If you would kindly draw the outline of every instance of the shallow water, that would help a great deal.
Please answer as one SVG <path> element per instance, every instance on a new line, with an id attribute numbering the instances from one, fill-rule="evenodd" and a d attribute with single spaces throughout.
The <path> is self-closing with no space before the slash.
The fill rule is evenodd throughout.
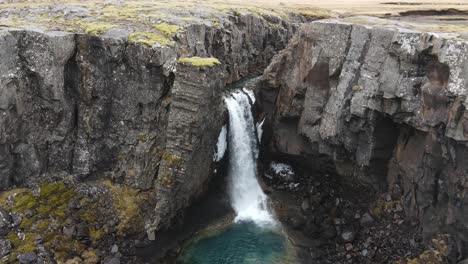
<path id="1" fill-rule="evenodd" d="M 267 228 L 263 228 L 258 226 L 252 222 L 238 222 L 218 232 L 207 235 L 206 234 L 194 239 L 183 251 L 177 263 L 184 264 L 251 264 L 296 263 L 291 253 L 285 237 L 279 232 Z"/>

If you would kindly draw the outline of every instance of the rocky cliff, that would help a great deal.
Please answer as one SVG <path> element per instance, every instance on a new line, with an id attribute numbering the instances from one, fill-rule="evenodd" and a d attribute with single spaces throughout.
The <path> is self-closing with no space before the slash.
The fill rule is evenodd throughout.
<path id="1" fill-rule="evenodd" d="M 380 192 L 387 192 L 402 203 L 407 216 L 420 225 L 426 241 L 438 234 L 448 233 L 457 245 L 458 258 L 466 258 L 468 243 L 466 181 L 467 136 L 466 99 L 468 92 L 468 85 L 465 79 L 468 73 L 468 43 L 455 35 L 426 33 L 388 24 L 371 23 L 372 19 L 361 18 L 351 23 L 344 21 L 318 21 L 303 26 L 298 35 L 287 48 L 275 57 L 263 76 L 263 81 L 258 92 L 264 111 L 269 115 L 269 150 L 273 155 L 287 157 L 291 160 L 304 159 L 318 170 L 324 171 L 326 167 L 317 157 L 325 157 L 333 162 L 338 175 L 349 181 L 364 182 Z"/>
<path id="2" fill-rule="evenodd" d="M 35 189 L 35 194 L 43 193 L 45 182 L 66 182 L 73 191 L 84 182 L 89 194 L 80 197 L 78 208 L 97 208 L 81 199 L 87 195 L 97 202 L 110 197 L 101 193 L 104 187 L 111 193 L 118 189 L 120 194 L 104 203 L 111 209 L 129 209 L 110 222 L 126 222 L 131 215 L 137 229 L 131 232 L 121 231 L 119 235 L 146 234 L 140 226 L 141 216 L 150 239 L 155 239 L 155 231 L 169 227 L 171 222 L 198 197 L 203 194 L 212 175 L 212 166 L 217 137 L 224 121 L 222 97 L 226 84 L 261 72 L 276 52 L 285 47 L 303 17 L 295 15 L 287 19 L 259 15 L 251 12 L 223 12 L 219 22 L 193 22 L 167 35 L 168 41 L 136 40 L 131 29 L 114 27 L 96 32 L 77 33 L 49 30 L 40 26 L 0 27 L 0 189 L 5 190 L 20 186 Z M 40 216 L 29 219 L 31 225 L 6 224 L 12 231 L 36 234 Z M 27 195 L 17 189 L 5 193 L 17 206 L 24 199 L 36 200 L 35 196 Z M 83 227 L 84 217 L 75 217 L 82 214 L 78 209 L 71 214 L 73 230 L 80 226 L 97 235 L 92 226 Z M 25 211 L 40 215 L 35 203 L 31 202 L 19 212 L 22 216 Z M 22 248 L 26 242 L 15 243 L 14 248 Z M 122 187 L 113 187 L 105 180 L 109 180 Z M 86 231 L 83 239 L 89 241 L 90 232 Z M 75 232 L 70 232 L 73 238 L 83 237 Z M 65 228 L 61 223 L 52 230 Z M 115 236 L 106 232 L 98 236 Z"/>

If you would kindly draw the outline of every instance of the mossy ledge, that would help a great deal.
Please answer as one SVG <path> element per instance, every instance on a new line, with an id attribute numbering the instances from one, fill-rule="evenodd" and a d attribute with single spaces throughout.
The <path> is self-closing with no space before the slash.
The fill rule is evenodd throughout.
<path id="1" fill-rule="evenodd" d="M 196 57 L 192 57 L 180 58 L 178 61 L 178 62 L 186 65 L 189 65 L 197 67 L 212 67 L 218 65 L 222 64 L 221 63 L 218 59 L 213 57 L 205 58 L 194 56 Z"/>
<path id="2" fill-rule="evenodd" d="M 156 44 L 160 44 L 162 46 L 173 46 L 173 42 L 167 38 L 163 35 L 157 33 L 151 32 L 141 32 L 137 31 L 129 35 L 128 40 L 129 42 L 134 43 L 141 43 L 151 47 Z"/>

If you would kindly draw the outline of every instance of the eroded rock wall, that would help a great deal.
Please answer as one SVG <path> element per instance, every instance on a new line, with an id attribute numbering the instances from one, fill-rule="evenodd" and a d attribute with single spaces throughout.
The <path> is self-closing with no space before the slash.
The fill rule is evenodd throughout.
<path id="1" fill-rule="evenodd" d="M 465 108 L 468 85 L 466 79 L 468 67 L 468 43 L 441 35 L 424 33 L 387 27 L 354 25 L 337 21 L 317 21 L 302 27 L 299 34 L 286 49 L 275 57 L 263 75 L 263 83 L 258 92 L 270 122 L 270 150 L 273 154 L 307 157 L 313 163 L 320 154 L 333 158 L 338 173 L 344 177 L 367 183 L 377 190 L 398 193 L 407 213 L 414 222 L 420 224 L 425 238 L 429 239 L 439 233 L 449 233 L 458 244 L 459 257 L 466 257 L 468 241 L 467 212 L 464 207 L 468 204 L 466 178 L 467 138 Z M 323 165 L 316 162 L 318 169 Z"/>
<path id="2" fill-rule="evenodd" d="M 32 187 L 43 181 L 64 180 L 68 182 L 109 179 L 139 190 L 154 190 L 156 210 L 148 213 L 147 228 L 151 230 L 170 226 L 170 222 L 197 197 L 203 194 L 210 177 L 216 138 L 223 121 L 222 93 L 226 84 L 260 72 L 266 67 L 274 53 L 286 46 L 302 17 L 284 19 L 249 13 L 226 15 L 217 25 L 202 22 L 190 25 L 174 34 L 174 46 L 148 46 L 143 43 L 129 43 L 128 38 L 131 30 L 115 28 L 100 36 L 60 32 L 48 32 L 36 27 L 18 29 L 0 28 L 0 190 L 23 186 Z M 180 57 L 217 57 L 221 64 L 214 67 L 197 67 L 176 63 Z"/>

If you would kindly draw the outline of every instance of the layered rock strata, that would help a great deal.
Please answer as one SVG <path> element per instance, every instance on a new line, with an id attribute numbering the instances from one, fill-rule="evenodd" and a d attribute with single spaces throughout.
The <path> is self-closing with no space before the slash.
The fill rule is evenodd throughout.
<path id="1" fill-rule="evenodd" d="M 161 227 L 165 227 L 197 197 L 203 193 L 212 174 L 211 169 L 216 142 L 223 118 L 222 95 L 226 83 L 257 73 L 266 67 L 272 56 L 286 45 L 303 17 L 295 15 L 287 19 L 259 15 L 249 12 L 224 14 L 216 25 L 202 21 L 179 29 L 171 37 L 172 45 L 161 45 L 129 40 L 131 33 L 129 29 L 112 28 L 99 35 L 52 31 L 44 31 L 41 27 L 0 28 L 0 189 L 5 190 L 14 187 L 32 187 L 41 182 L 56 181 L 77 182 L 108 179 L 139 190 L 154 190 L 156 208 L 146 221 L 151 234 Z M 215 57 L 221 64 L 201 66 L 178 63 L 179 57 Z"/>

